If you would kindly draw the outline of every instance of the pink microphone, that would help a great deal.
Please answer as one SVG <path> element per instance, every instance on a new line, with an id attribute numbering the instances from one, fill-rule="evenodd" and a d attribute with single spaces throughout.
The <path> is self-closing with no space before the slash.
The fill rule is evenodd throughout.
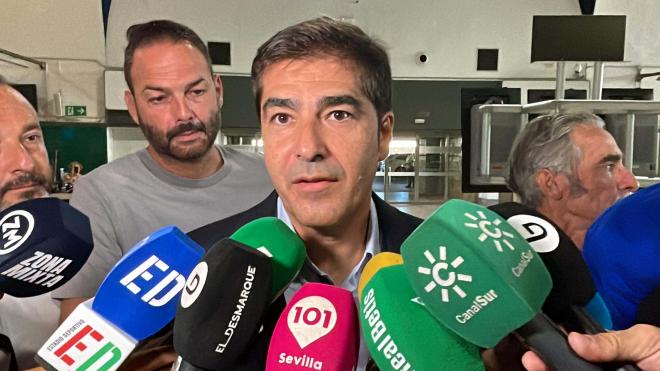
<path id="1" fill-rule="evenodd" d="M 279 318 L 272 336 L 267 357 L 266 370 L 299 370 L 350 371 L 355 369 L 358 359 L 359 337 L 359 324 L 353 295 L 347 290 L 329 285 L 317 283 L 306 283 L 296 293 Z"/>

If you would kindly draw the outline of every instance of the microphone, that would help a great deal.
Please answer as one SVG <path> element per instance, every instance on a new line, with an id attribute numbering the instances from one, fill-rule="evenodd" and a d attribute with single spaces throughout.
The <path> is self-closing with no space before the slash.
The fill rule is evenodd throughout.
<path id="1" fill-rule="evenodd" d="M 126 359 L 135 347 L 138 341 L 97 313 L 92 308 L 93 298 L 78 305 L 41 347 L 35 357 L 36 362 L 48 370 L 116 370 Z M 119 304 L 114 307 L 118 310 L 127 310 Z"/>
<path id="2" fill-rule="evenodd" d="M 170 322 L 174 317 L 180 293 L 184 286 L 186 278 L 203 254 L 203 249 L 177 228 L 170 225 L 155 232 L 140 242 L 117 262 L 99 288 L 95 297 L 79 305 L 50 337 L 37 353 L 36 361 L 48 369 L 74 369 L 81 370 L 94 369 L 115 370 L 125 360 L 138 342 L 154 334 Z"/>
<path id="3" fill-rule="evenodd" d="M 282 300 L 275 301 L 301 269 L 306 257 L 306 251 L 302 240 L 285 224 L 276 218 L 269 217 L 255 220 L 243 226 L 228 239 L 221 240 L 210 248 L 188 278 L 174 322 L 174 346 L 181 359 L 178 370 L 229 369 L 244 362 L 257 361 L 243 359 L 244 353 L 251 345 L 253 349 L 263 345 L 264 358 L 272 329 L 278 317 L 272 317 L 272 322 L 266 317 L 272 312 L 280 313 L 284 306 Z M 262 325 L 264 329 L 257 335 Z"/>
<path id="4" fill-rule="evenodd" d="M 354 370 L 358 362 L 359 342 L 359 327 L 354 299 L 352 293 L 342 288 L 320 283 L 306 283 L 296 293 L 280 316 L 272 335 L 266 363 L 266 370 L 293 370 L 306 369 L 336 371 Z"/>
<path id="5" fill-rule="evenodd" d="M 84 264 L 91 253 L 93 245 L 92 235 L 89 220 L 86 216 L 66 203 L 54 198 L 37 198 L 18 203 L 0 212 L 0 291 L 16 297 L 28 297 L 40 295 L 58 288 L 74 276 Z"/>
<path id="6" fill-rule="evenodd" d="M 596 219 L 589 229 L 585 238 L 583 254 L 597 288 L 611 313 L 614 329 L 625 329 L 635 324 L 639 306 L 650 295 L 649 301 L 653 301 L 653 291 L 660 287 L 660 221 L 653 211 L 660 209 L 660 185 L 654 186 L 640 190 L 614 204 Z M 660 311 L 655 311 L 655 318 L 645 318 L 645 322 L 660 322 Z"/>
<path id="7" fill-rule="evenodd" d="M 611 328 L 611 319 L 609 312 L 601 298 L 597 294 L 595 286 L 588 268 L 580 251 L 566 234 L 550 220 L 542 214 L 533 209 L 519 203 L 509 202 L 488 207 L 505 218 L 532 247 L 540 256 L 552 279 L 552 288 L 542 307 L 543 312 L 555 322 L 563 325 L 567 330 L 590 333 L 604 332 L 606 328 Z"/>
<path id="8" fill-rule="evenodd" d="M 424 306 L 408 281 L 401 256 L 393 253 L 384 252 L 374 256 L 366 265 L 359 282 L 359 317 L 365 341 L 373 359 L 381 370 L 416 370 L 420 371 L 483 370 L 484 366 L 481 361 L 479 348 L 461 338 L 435 320 Z"/>
<path id="9" fill-rule="evenodd" d="M 567 344 L 566 337 L 557 326 L 542 313 L 540 309 L 551 289 L 552 282 L 549 274 L 540 258 L 527 242 L 500 216 L 487 208 L 462 200 L 449 200 L 442 205 L 405 240 L 401 248 L 405 270 L 413 288 L 433 316 L 440 322 L 471 343 L 488 348 L 494 347 L 502 338 L 514 331 L 549 364 L 557 369 L 584 370 L 601 370 L 598 366 L 591 364 L 575 355 Z"/>
<path id="10" fill-rule="evenodd" d="M 660 286 L 655 289 L 647 296 L 641 301 L 637 308 L 636 323 L 650 324 L 660 328 Z"/>

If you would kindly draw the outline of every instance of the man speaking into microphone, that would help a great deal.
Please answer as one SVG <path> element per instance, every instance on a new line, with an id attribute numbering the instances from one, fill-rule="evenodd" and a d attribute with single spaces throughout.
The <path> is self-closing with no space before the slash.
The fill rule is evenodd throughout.
<path id="1" fill-rule="evenodd" d="M 277 33 L 259 48 L 252 66 L 252 81 L 263 138 L 265 163 L 276 191 L 262 202 L 248 211 L 191 232 L 190 236 L 205 247 L 225 236 L 248 221 L 265 216 L 276 216 L 290 226 L 304 241 L 309 258 L 284 295 L 289 300 L 304 282 L 315 281 L 337 285 L 355 294 L 361 272 L 369 259 L 381 251 L 398 252 L 401 243 L 422 220 L 398 211 L 373 194 L 371 188 L 378 162 L 387 156 L 394 123 L 391 101 L 391 72 L 387 54 L 381 45 L 356 26 L 326 18 L 318 18 L 289 27 Z M 362 341 L 357 369 L 364 369 L 368 359 L 368 351 Z"/>
<path id="2" fill-rule="evenodd" d="M 47 152 L 37 114 L 31 105 L 19 92 L 12 88 L 4 78 L 0 77 L 0 211 L 25 200 L 48 196 L 51 176 Z M 34 355 L 43 342 L 56 327 L 59 314 L 59 307 L 56 301 L 50 298 L 50 293 L 28 298 L 18 298 L 5 294 L 0 301 L 0 334 L 9 337 L 14 349 L 20 369 L 36 366 Z M 4 349 L 0 349 L 0 369 L 2 369 L 2 361 Z"/>

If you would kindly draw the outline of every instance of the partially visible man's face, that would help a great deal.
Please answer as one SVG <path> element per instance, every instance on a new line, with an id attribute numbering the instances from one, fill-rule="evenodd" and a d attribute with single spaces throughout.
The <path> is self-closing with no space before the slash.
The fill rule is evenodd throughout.
<path id="1" fill-rule="evenodd" d="M 577 177 L 580 183 L 582 190 L 571 196 L 567 203 L 570 211 L 592 221 L 616 201 L 634 191 L 638 189 L 638 184 L 631 171 L 624 166 L 622 160 L 622 153 L 614 139 L 606 130 L 591 126 L 576 126 L 570 134 L 571 141 L 581 150 L 582 156 L 577 167 Z"/>
<path id="2" fill-rule="evenodd" d="M 163 40 L 139 48 L 135 51 L 131 71 L 133 94 L 128 91 L 124 94 L 127 106 L 132 117 L 140 126 L 151 147 L 158 153 L 182 161 L 191 160 L 201 157 L 209 151 L 217 135 L 220 125 L 219 109 L 222 103 L 222 86 L 219 78 L 211 75 L 208 64 L 202 53 L 188 43 Z"/>
<path id="3" fill-rule="evenodd" d="M 272 64 L 265 69 L 261 79 L 262 94 L 260 103 L 261 125 L 264 144 L 264 157 L 270 177 L 294 224 L 315 228 L 333 227 L 345 225 L 353 220 L 357 211 L 368 207 L 372 185 L 378 161 L 386 157 L 392 133 L 393 119 L 391 112 L 383 116 L 384 125 L 380 125 L 375 108 L 360 88 L 359 77 L 355 67 L 351 64 L 332 57 L 316 57 L 293 60 L 285 60 Z"/>
<path id="4" fill-rule="evenodd" d="M 16 91 L 6 86 L 0 86 L 0 210 L 22 201 L 47 195 L 50 183 L 51 173 L 48 161 L 48 157 L 37 115 L 28 102 Z"/>

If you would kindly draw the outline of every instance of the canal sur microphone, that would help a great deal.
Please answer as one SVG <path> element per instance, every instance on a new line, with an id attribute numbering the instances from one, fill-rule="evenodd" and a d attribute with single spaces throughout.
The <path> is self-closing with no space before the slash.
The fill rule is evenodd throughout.
<path id="1" fill-rule="evenodd" d="M 0 212 L 0 293 L 5 293 L 17 297 L 37 296 L 53 290 L 65 283 L 79 271 L 91 253 L 93 245 L 89 219 L 83 214 L 66 203 L 55 198 L 37 198 L 18 203 Z"/>
<path id="2" fill-rule="evenodd" d="M 358 291 L 359 299 L 359 317 L 364 338 L 372 358 L 382 371 L 407 370 L 425 371 L 476 370 L 484 370 L 478 347 L 466 341 L 442 325 L 428 312 L 408 281 L 401 256 L 393 253 L 384 252 L 374 256 L 367 264 L 360 279 Z"/>
<path id="3" fill-rule="evenodd" d="M 655 211 L 660 209 L 660 185 L 655 185 L 638 191 L 633 194 L 618 201 L 597 218 L 588 230 L 583 247 L 584 258 L 591 272 L 597 288 L 609 308 L 615 329 L 624 329 L 633 325 L 636 320 L 639 305 L 660 286 L 660 219 L 655 215 Z M 656 321 L 660 321 L 660 312 L 656 312 Z"/>
<path id="4" fill-rule="evenodd" d="M 266 370 L 295 370 L 306 369 L 336 371 L 352 370 L 357 366 L 359 345 L 359 327 L 355 303 L 352 293 L 342 288 L 320 283 L 305 283 L 295 294 L 282 313 L 273 332 L 267 357 Z"/>
<path id="5" fill-rule="evenodd" d="M 269 340 L 278 317 L 284 306 L 284 299 L 280 294 L 297 275 L 306 259 L 306 250 L 300 238 L 287 226 L 276 218 L 262 218 L 246 224 L 227 239 L 221 240 L 208 250 L 202 260 L 188 278 L 174 324 L 174 347 L 182 359 L 179 363 L 179 370 L 218 369 L 235 369 L 256 363 L 264 363 Z"/>
<path id="6" fill-rule="evenodd" d="M 401 250 L 407 275 L 413 288 L 432 315 L 443 324 L 467 340 L 482 347 L 492 347 L 514 330 L 549 364 L 557 369 L 586 370 L 600 370 L 600 368 L 578 357 L 569 347 L 562 331 L 539 310 L 551 289 L 551 278 L 539 256 L 508 222 L 489 209 L 463 200 L 449 200 L 443 204 L 404 241 Z"/>
<path id="7" fill-rule="evenodd" d="M 592 333 L 603 332 L 607 328 L 611 328 L 611 320 L 609 312 L 601 298 L 597 294 L 590 272 L 579 249 L 565 233 L 550 220 L 542 214 L 533 209 L 518 203 L 508 202 L 488 207 L 507 220 L 540 256 L 552 279 L 552 288 L 542 307 L 543 312 L 556 323 L 560 324 L 568 331 L 576 331 L 584 333 Z"/>

